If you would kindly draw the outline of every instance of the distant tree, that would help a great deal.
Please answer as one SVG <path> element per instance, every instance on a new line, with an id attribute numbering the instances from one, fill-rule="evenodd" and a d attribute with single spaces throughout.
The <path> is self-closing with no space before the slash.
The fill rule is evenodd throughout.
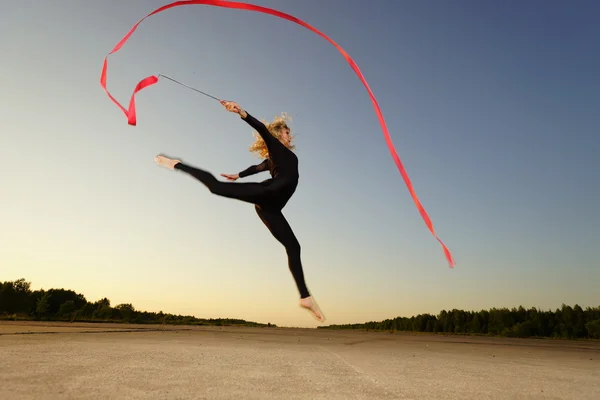
<path id="1" fill-rule="evenodd" d="M 47 316 L 50 308 L 49 299 L 51 295 L 51 294 L 47 292 L 43 292 L 45 293 L 37 300 L 35 314 L 39 317 L 43 318 Z"/>
<path id="2" fill-rule="evenodd" d="M 93 316 L 95 318 L 106 320 L 111 318 L 113 312 L 112 308 L 108 305 L 102 305 L 94 311 Z"/>
<path id="3" fill-rule="evenodd" d="M 598 319 L 591 321 L 587 322 L 585 326 L 589 337 L 596 339 L 600 339 L 600 319 Z"/>
<path id="4" fill-rule="evenodd" d="M 94 306 L 98 309 L 103 307 L 106 306 L 110 307 L 110 300 L 107 298 L 102 298 L 94 303 Z"/>
<path id="5" fill-rule="evenodd" d="M 30 284 L 22 278 L 15 281 L 7 281 L 0 284 L 0 313 L 28 313 L 30 306 L 29 302 Z"/>
<path id="6" fill-rule="evenodd" d="M 475 334 L 481 333 L 482 329 L 479 314 L 475 314 L 469 325 L 469 331 L 472 333 L 477 333 Z"/>
<path id="7" fill-rule="evenodd" d="M 115 309 L 119 311 L 123 319 L 128 322 L 132 322 L 135 318 L 135 313 L 136 315 L 135 309 L 132 304 L 126 303 L 128 304 L 120 304 L 115 307 Z M 159 317 L 159 319 L 163 319 L 160 316 Z"/>
<path id="8" fill-rule="evenodd" d="M 72 290 L 58 289 L 50 289 L 46 291 L 49 295 L 48 301 L 50 306 L 49 313 L 56 315 L 60 315 L 60 309 L 63 304 L 69 301 L 73 302 L 75 309 L 79 309 L 85 305 L 87 301 L 83 295 L 79 294 Z"/>
<path id="9" fill-rule="evenodd" d="M 72 300 L 68 300 L 60 306 L 59 311 L 56 315 L 60 318 L 67 318 L 71 319 L 76 310 L 75 302 Z"/>

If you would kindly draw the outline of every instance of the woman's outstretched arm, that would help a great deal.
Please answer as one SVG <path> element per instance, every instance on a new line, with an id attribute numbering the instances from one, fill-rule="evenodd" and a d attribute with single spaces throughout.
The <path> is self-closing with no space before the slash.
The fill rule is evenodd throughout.
<path id="1" fill-rule="evenodd" d="M 268 147 L 277 140 L 268 130 L 264 124 L 248 113 L 242 109 L 242 113 L 240 113 L 241 118 L 249 124 L 253 128 L 258 132 L 264 141 L 267 146 Z"/>
<path id="2" fill-rule="evenodd" d="M 231 112 L 238 113 L 242 119 L 258 132 L 268 147 L 272 144 L 279 141 L 268 131 L 266 126 L 261 122 L 240 107 L 237 103 L 229 101 L 221 101 L 221 103 L 227 110 Z"/>

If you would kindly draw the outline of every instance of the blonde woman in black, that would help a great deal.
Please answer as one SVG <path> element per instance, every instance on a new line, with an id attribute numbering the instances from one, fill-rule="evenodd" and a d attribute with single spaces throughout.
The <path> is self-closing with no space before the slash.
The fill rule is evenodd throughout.
<path id="1" fill-rule="evenodd" d="M 301 260 L 301 247 L 292 229 L 282 213 L 283 209 L 296 190 L 299 178 L 298 159 L 293 151 L 291 132 L 284 117 L 278 117 L 268 126 L 256 119 L 234 102 L 221 101 L 222 105 L 229 111 L 237 114 L 257 132 L 256 140 L 249 150 L 256 152 L 265 159 L 262 163 L 252 166 L 237 174 L 220 174 L 231 182 L 221 182 L 209 172 L 186 164 L 179 160 L 160 155 L 155 158 L 156 163 L 164 167 L 185 172 L 203 183 L 213 194 L 254 204 L 257 214 L 272 234 L 285 248 L 288 258 L 288 266 L 297 286 L 300 296 L 300 306 L 310 311 L 317 320 L 323 322 L 325 318 L 306 286 Z M 264 171 L 270 171 L 271 178 L 258 183 L 240 183 L 232 181 Z"/>

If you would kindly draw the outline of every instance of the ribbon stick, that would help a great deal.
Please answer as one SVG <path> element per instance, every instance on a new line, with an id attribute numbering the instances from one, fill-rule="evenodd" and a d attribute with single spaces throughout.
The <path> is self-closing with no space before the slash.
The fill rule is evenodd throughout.
<path id="1" fill-rule="evenodd" d="M 320 36 L 332 44 L 343 56 L 365 87 L 369 95 L 381 126 L 387 146 L 396 165 L 420 214 L 429 230 L 442 246 L 445 256 L 451 268 L 456 265 L 448 248 L 436 234 L 432 223 L 427 213 L 418 198 L 408 175 L 394 147 L 385 121 L 376 99 L 358 66 L 344 49 L 327 36 L 307 23 L 291 15 L 273 9 L 246 3 L 223 0 L 181 0 L 162 6 L 139 20 L 104 59 L 100 82 L 107 95 L 123 112 L 127 118 L 129 125 L 136 125 L 136 118 L 135 95 L 140 91 L 158 82 L 159 77 L 154 75 L 146 77 L 137 84 L 131 97 L 128 110 L 124 108 L 109 92 L 106 87 L 107 63 L 108 56 L 118 51 L 144 20 L 153 15 L 173 7 L 189 5 L 205 5 L 258 12 L 275 16 L 293 22 L 306 28 Z"/>
<path id="2" fill-rule="evenodd" d="M 216 97 L 185 84 L 174 79 L 163 74 L 160 74 L 157 76 L 162 77 L 163 77 L 172 81 L 178 84 L 209 97 L 218 101 L 220 101 L 220 99 Z"/>

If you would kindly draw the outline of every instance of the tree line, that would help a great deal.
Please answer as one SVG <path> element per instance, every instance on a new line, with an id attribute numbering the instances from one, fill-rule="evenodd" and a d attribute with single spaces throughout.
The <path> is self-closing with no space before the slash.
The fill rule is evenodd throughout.
<path id="1" fill-rule="evenodd" d="M 522 306 L 515 308 L 494 308 L 479 311 L 443 310 L 438 315 L 426 314 L 361 323 L 323 326 L 318 329 L 349 329 L 400 332 L 424 332 L 445 334 L 482 335 L 526 338 L 531 337 L 574 339 L 600 339 L 600 307 L 588 307 L 584 309 L 578 305 L 570 306 L 565 304 L 554 310 L 539 310 L 535 307 L 526 309 Z M 188 315 L 178 315 L 167 313 L 136 310 L 130 302 L 113 306 L 107 297 L 93 302 L 88 301 L 84 295 L 71 290 L 64 289 L 32 290 L 31 283 L 22 278 L 15 281 L 0 282 L 0 319 L 13 319 L 47 321 L 93 322 L 114 322 L 144 324 L 205 325 L 237 325 L 263 327 L 277 327 L 270 323 L 266 324 L 230 318 L 204 319 Z"/>
<path id="2" fill-rule="evenodd" d="M 578 305 L 573 306 L 563 305 L 555 310 L 539 310 L 535 307 L 526 309 L 522 306 L 510 309 L 506 308 L 493 308 L 488 310 L 474 311 L 467 311 L 455 309 L 449 311 L 443 310 L 438 315 L 426 314 L 421 314 L 411 317 L 399 317 L 378 322 L 374 321 L 356 324 L 332 325 L 320 327 L 322 329 L 357 329 L 383 331 L 425 332 L 451 334 L 500 336 L 525 338 L 536 337 L 570 339 L 600 339 L 600 307 L 588 307 L 584 309 Z"/>
<path id="3" fill-rule="evenodd" d="M 212 325 L 223 326 L 232 325 L 277 327 L 273 324 L 265 324 L 239 319 L 224 318 L 212 319 L 203 319 L 187 315 L 177 315 L 161 312 L 152 312 L 136 310 L 132 304 L 126 303 L 113 306 L 108 298 L 103 298 L 94 302 L 88 301 L 84 295 L 71 290 L 59 288 L 32 290 L 31 283 L 22 278 L 15 281 L 0 282 L 0 319 L 50 321 L 89 322 L 113 322 L 143 324 L 205 325 Z"/>

